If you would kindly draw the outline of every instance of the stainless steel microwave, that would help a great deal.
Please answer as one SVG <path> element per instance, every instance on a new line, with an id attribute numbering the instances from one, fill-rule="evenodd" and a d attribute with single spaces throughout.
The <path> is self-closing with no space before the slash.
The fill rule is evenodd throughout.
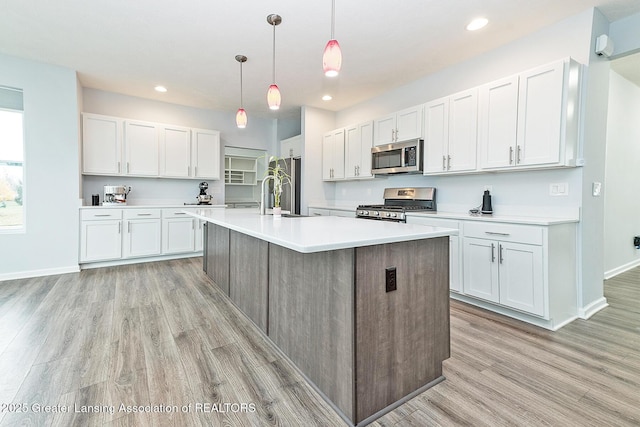
<path id="1" fill-rule="evenodd" d="M 423 140 L 419 139 L 415 139 L 399 143 L 395 143 L 386 145 L 376 146 L 371 149 L 372 161 L 372 174 L 418 173 L 423 172 L 423 158 L 422 154 L 423 148 Z"/>

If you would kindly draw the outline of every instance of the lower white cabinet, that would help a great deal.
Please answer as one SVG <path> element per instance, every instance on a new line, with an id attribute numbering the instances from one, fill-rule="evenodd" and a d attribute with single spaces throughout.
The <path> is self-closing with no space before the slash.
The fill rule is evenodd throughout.
<path id="1" fill-rule="evenodd" d="M 82 208 L 80 216 L 80 240 L 79 263 L 110 262 L 129 259 L 160 256 L 198 254 L 203 250 L 203 222 L 187 215 L 182 208 L 168 209 L 152 208 L 97 208 Z"/>
<path id="2" fill-rule="evenodd" d="M 122 256 L 125 258 L 150 256 L 159 255 L 161 251 L 161 227 L 160 212 L 156 209 L 128 209 L 123 211 L 124 222 L 123 225 L 124 230 L 123 235 L 123 247 Z"/>
<path id="3" fill-rule="evenodd" d="M 196 219 L 179 210 L 167 209 L 162 209 L 162 232 L 163 236 L 162 253 L 167 254 L 189 252 L 195 251 L 195 228 Z"/>
<path id="4" fill-rule="evenodd" d="M 120 259 L 122 255 L 122 211 L 113 209 L 97 209 L 89 211 L 83 210 L 81 214 L 81 226 L 80 249 L 79 257 L 81 262 L 87 262 Z"/>

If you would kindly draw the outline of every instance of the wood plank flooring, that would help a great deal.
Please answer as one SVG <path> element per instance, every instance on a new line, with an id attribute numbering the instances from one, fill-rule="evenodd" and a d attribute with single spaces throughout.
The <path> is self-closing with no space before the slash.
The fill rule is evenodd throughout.
<path id="1" fill-rule="evenodd" d="M 74 274 L 0 282 L 0 406 L 0 426 L 334 426 L 346 425 L 291 366 L 201 271 L 202 258 L 180 260 L 87 270 Z M 640 426 L 640 268 L 605 282 L 605 293 L 610 305 L 587 321 L 578 320 L 554 333 L 451 300 L 451 358 L 444 363 L 445 380 L 375 422 L 374 426 Z M 136 412 L 119 412 L 120 404 L 144 408 Z M 245 413 L 230 405 L 248 405 Z"/>

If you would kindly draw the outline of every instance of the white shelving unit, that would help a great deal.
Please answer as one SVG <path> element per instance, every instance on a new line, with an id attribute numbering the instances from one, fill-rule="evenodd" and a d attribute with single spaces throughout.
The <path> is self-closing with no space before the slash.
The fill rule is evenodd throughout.
<path id="1" fill-rule="evenodd" d="M 255 158 L 231 156 L 225 156 L 225 184 L 230 185 L 249 185 L 253 186 L 257 185 L 257 159 Z"/>

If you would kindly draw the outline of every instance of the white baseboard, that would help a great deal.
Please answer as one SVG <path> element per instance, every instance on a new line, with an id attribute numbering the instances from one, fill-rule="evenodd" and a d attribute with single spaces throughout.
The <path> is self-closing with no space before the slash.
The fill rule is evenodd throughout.
<path id="1" fill-rule="evenodd" d="M 105 261 L 84 263 L 79 266 L 81 270 L 122 265 L 127 265 L 141 263 L 161 261 L 186 258 L 199 257 L 203 256 L 203 251 L 199 252 L 191 252 L 179 254 L 162 255 L 158 256 L 144 257 L 137 258 L 121 259 L 110 261 Z"/>
<path id="2" fill-rule="evenodd" d="M 578 308 L 578 314 L 579 318 L 587 320 L 596 313 L 601 310 L 607 307 L 608 305 L 606 298 L 603 297 L 595 301 L 582 308 Z"/>
<path id="3" fill-rule="evenodd" d="M 636 260 L 607 271 L 604 274 L 604 278 L 605 280 L 609 279 L 634 268 L 640 266 L 640 259 L 636 259 Z"/>
<path id="4" fill-rule="evenodd" d="M 71 273 L 79 272 L 81 270 L 77 264 L 72 266 L 46 269 L 26 271 L 11 273 L 4 274 L 0 274 L 0 281 L 38 277 Z"/>

